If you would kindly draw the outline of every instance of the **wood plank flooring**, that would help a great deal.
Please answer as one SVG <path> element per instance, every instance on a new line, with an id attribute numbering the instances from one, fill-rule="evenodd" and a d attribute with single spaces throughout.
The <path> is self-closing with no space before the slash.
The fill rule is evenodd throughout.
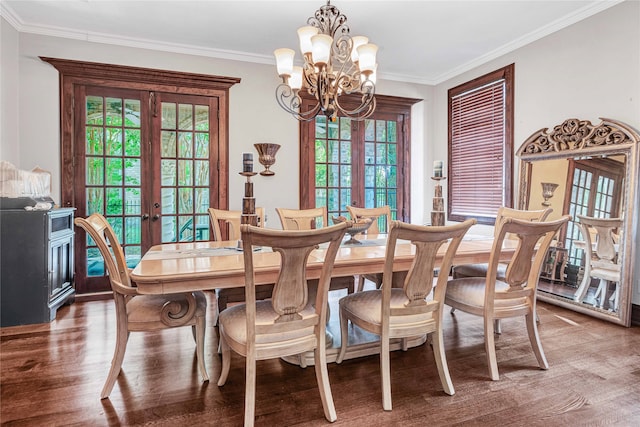
<path id="1" fill-rule="evenodd" d="M 371 356 L 328 365 L 338 419 L 334 425 L 355 426 L 570 426 L 585 425 L 640 426 L 640 327 L 624 328 L 541 302 L 538 307 L 541 339 L 551 368 L 546 372 L 538 369 L 522 320 L 503 320 L 503 333 L 497 339 L 497 353 L 501 379 L 495 383 L 489 379 L 485 359 L 482 319 L 461 312 L 445 313 L 445 343 L 449 366 L 456 394 L 448 397 L 442 390 L 430 347 L 425 345 L 402 352 L 394 352 L 391 356 L 393 411 L 384 413 L 381 406 L 379 357 Z M 227 384 L 220 388 L 215 385 L 220 369 L 213 315 L 209 317 L 206 341 L 206 363 L 212 382 L 201 384 L 195 361 L 195 346 L 189 328 L 182 328 L 154 333 L 131 333 L 121 375 L 109 399 L 100 400 L 99 394 L 108 371 L 115 343 L 114 307 L 112 301 L 91 301 L 63 307 L 52 324 L 1 328 L 0 423 L 9 426 L 105 426 L 130 425 L 179 426 L 241 426 L 243 421 L 244 377 L 244 359 L 235 354 Z M 279 360 L 258 362 L 256 426 L 329 426 L 323 415 L 313 367 L 303 369 Z"/>

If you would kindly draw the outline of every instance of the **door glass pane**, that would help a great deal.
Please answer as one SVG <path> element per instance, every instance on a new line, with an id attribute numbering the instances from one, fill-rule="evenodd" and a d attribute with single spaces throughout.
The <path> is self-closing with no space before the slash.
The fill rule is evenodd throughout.
<path id="1" fill-rule="evenodd" d="M 99 213 L 105 216 L 114 229 L 124 249 L 128 265 L 134 267 L 141 251 L 140 228 L 140 197 L 141 191 L 140 168 L 141 156 L 140 101 L 117 97 L 104 97 L 92 95 L 85 98 L 86 121 L 85 125 L 86 171 L 84 184 L 86 197 L 86 214 Z M 105 275 L 103 263 L 94 242 L 89 242 L 85 251 L 89 277 Z M 137 252 L 137 257 L 129 255 Z"/>
<path id="2" fill-rule="evenodd" d="M 162 242 L 209 240 L 209 221 L 208 217 L 210 176 L 211 169 L 210 160 L 209 121 L 210 113 L 208 105 L 196 105 L 182 102 L 178 104 L 176 113 L 176 103 L 162 101 L 161 105 L 163 118 L 161 135 L 162 143 L 161 152 Z"/>
<path id="3" fill-rule="evenodd" d="M 329 216 L 347 216 L 346 206 L 351 203 L 351 170 L 352 144 L 351 119 L 343 118 L 335 122 L 328 122 L 326 117 L 316 116 L 315 165 L 316 206 L 327 206 Z"/>

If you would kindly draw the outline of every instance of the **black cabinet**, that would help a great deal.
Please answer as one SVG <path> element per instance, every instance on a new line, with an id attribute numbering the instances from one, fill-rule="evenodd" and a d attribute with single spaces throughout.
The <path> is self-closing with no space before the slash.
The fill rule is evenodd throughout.
<path id="1" fill-rule="evenodd" d="M 27 211 L 23 209 L 0 209 L 0 293 L 1 307 L 0 314 L 2 327 L 18 325 L 49 322 L 54 319 L 58 308 L 63 304 L 73 302 L 75 295 L 73 280 L 74 268 L 73 261 L 74 225 L 74 208 L 61 208 L 47 211 Z"/>

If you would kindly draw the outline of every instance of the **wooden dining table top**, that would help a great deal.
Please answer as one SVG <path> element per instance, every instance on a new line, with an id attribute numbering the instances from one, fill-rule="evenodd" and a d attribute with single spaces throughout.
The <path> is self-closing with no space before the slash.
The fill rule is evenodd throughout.
<path id="1" fill-rule="evenodd" d="M 243 252 L 237 248 L 238 241 L 203 241 L 205 242 L 171 243 L 152 246 L 131 273 L 131 277 L 141 294 L 163 294 L 222 288 L 243 287 L 245 282 Z M 341 277 L 367 273 L 379 273 L 383 271 L 386 246 L 386 235 L 381 234 L 361 237 L 362 245 L 342 245 L 339 249 L 333 268 L 333 277 Z M 488 262 L 492 246 L 492 237 L 462 240 L 454 259 L 454 264 L 462 264 Z M 254 253 L 255 284 L 269 284 L 275 282 L 279 273 L 279 253 L 268 250 L 256 249 Z M 415 252 L 415 246 L 406 241 L 398 241 L 395 253 L 394 271 L 406 271 L 410 268 Z M 325 250 L 321 247 L 310 254 L 307 269 L 308 279 L 318 278 L 324 261 Z M 502 253 L 502 258 L 509 259 L 516 247 L 506 240 Z M 446 246 L 442 245 L 438 254 L 438 259 L 442 259 Z"/>

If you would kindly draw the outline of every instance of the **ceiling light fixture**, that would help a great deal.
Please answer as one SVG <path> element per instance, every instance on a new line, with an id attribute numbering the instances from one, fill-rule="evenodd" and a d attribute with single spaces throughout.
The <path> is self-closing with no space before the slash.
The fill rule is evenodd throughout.
<path id="1" fill-rule="evenodd" d="M 307 25 L 297 30 L 304 62 L 302 67 L 294 66 L 294 50 L 285 48 L 275 49 L 277 71 L 283 82 L 276 88 L 276 97 L 279 105 L 285 110 L 301 121 L 313 120 L 320 112 L 334 121 L 338 115 L 361 120 L 371 115 L 375 109 L 375 79 L 377 46 L 368 42 L 368 38 L 363 36 L 350 36 L 349 27 L 345 24 L 348 18 L 327 0 L 327 4 L 316 11 L 314 16 L 307 20 Z M 309 111 L 301 111 L 302 100 L 300 90 L 306 91 L 315 100 L 315 104 Z M 358 100 L 354 105 L 348 103 L 340 103 L 340 96 L 354 94 Z"/>

